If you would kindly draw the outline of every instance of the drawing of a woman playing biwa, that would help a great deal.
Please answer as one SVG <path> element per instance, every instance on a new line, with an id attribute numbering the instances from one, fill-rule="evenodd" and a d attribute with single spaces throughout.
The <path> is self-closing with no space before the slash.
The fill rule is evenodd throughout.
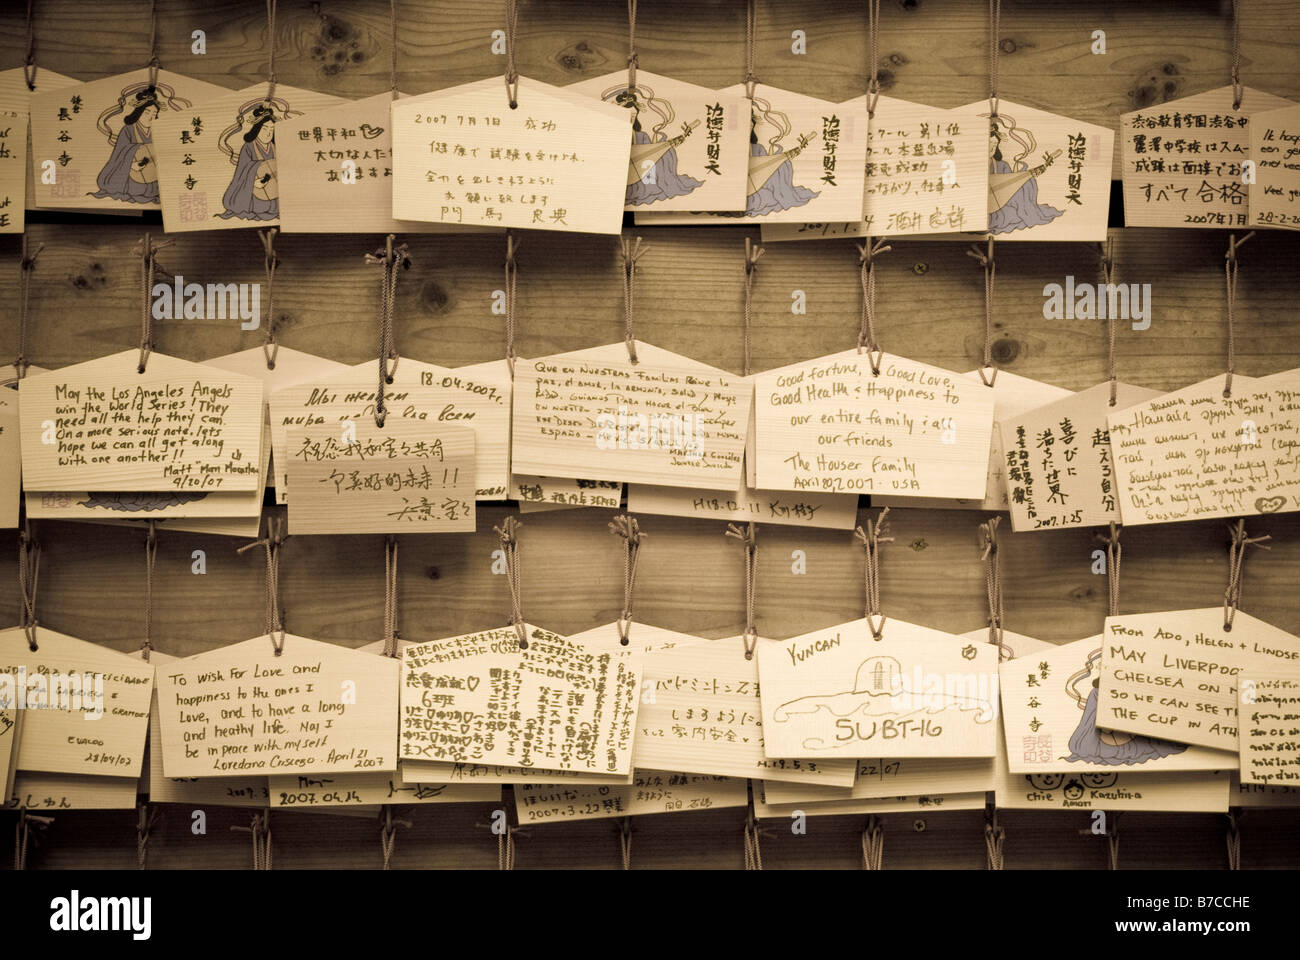
<path id="1" fill-rule="evenodd" d="M 989 213 L 988 233 L 996 235 L 1047 224 L 1065 212 L 1038 202 L 1038 176 L 1051 166 L 1061 151 L 1044 154 L 1043 163 L 1031 169 L 1024 159 L 1038 148 L 1036 139 L 1030 131 L 1017 127 L 1014 118 L 1003 114 L 990 118 Z M 1004 149 L 1009 154 L 1012 149 L 1020 149 L 1009 162 L 1005 158 Z"/>
<path id="2" fill-rule="evenodd" d="M 685 195 L 701 186 L 704 182 L 677 172 L 677 149 L 701 121 L 695 120 L 682 124 L 682 133 L 670 139 L 663 131 L 675 118 L 676 114 L 670 102 L 654 96 L 653 90 L 642 83 L 630 88 L 626 86 L 612 87 L 602 92 L 602 100 L 611 101 L 634 111 L 632 129 L 633 143 L 630 156 L 625 206 L 649 204 Z M 658 120 L 648 133 L 643 127 L 642 117 L 647 113 Z"/>
<path id="3" fill-rule="evenodd" d="M 108 198 L 130 203 L 154 204 L 159 201 L 157 165 L 152 148 L 152 125 L 164 106 L 177 111 L 190 106 L 190 101 L 176 96 L 173 88 L 166 83 L 141 81 L 124 88 L 116 103 L 102 112 L 95 125 L 113 147 L 110 157 L 97 176 L 97 191 L 88 195 L 101 199 Z M 124 114 L 122 127 L 115 133 L 108 122 L 118 114 Z"/>
<path id="4" fill-rule="evenodd" d="M 787 115 L 774 109 L 766 99 L 755 96 L 751 102 L 751 129 L 746 208 L 744 212 L 726 213 L 720 215 L 757 217 L 805 205 L 821 193 L 795 184 L 793 160 L 816 137 L 816 133 L 799 135 L 797 144 L 787 152 L 781 141 L 791 134 L 792 126 Z M 764 145 L 760 140 L 760 127 L 774 131 Z"/>

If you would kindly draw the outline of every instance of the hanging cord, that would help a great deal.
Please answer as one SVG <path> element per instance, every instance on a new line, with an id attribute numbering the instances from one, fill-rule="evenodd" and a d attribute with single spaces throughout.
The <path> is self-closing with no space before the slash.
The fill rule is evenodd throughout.
<path id="1" fill-rule="evenodd" d="M 29 91 L 36 91 L 36 59 L 35 52 L 36 48 L 34 31 L 33 0 L 27 0 L 26 34 L 27 44 L 27 52 L 24 64 L 24 76 Z"/>
<path id="2" fill-rule="evenodd" d="M 53 818 L 30 814 L 25 807 L 19 809 L 16 824 L 13 869 L 17 871 L 27 869 L 29 842 L 39 847 L 46 830 L 53 822 Z"/>
<path id="3" fill-rule="evenodd" d="M 151 55 L 148 62 L 149 76 L 149 85 L 154 88 L 157 84 L 160 61 L 158 54 L 158 43 L 157 0 L 151 0 L 150 25 L 150 45 Z"/>
<path id="4" fill-rule="evenodd" d="M 394 245 L 395 235 L 389 234 L 386 239 L 385 247 L 365 256 L 365 263 L 383 265 L 379 316 L 380 324 L 380 338 L 378 354 L 378 382 L 375 412 L 376 427 L 383 428 L 386 419 L 387 409 L 384 398 L 384 387 L 393 382 L 399 360 L 395 345 L 393 327 L 399 264 L 405 270 L 411 265 L 407 244 Z"/>
<path id="5" fill-rule="evenodd" d="M 1229 870 L 1239 871 L 1241 867 L 1241 842 L 1240 821 L 1242 814 L 1238 808 L 1230 808 L 1226 816 L 1227 825 L 1226 832 L 1226 842 Z"/>
<path id="6" fill-rule="evenodd" d="M 391 870 L 391 861 L 395 846 L 397 835 L 397 826 L 401 825 L 410 828 L 413 824 L 408 820 L 392 818 L 392 806 L 386 804 L 383 808 L 383 812 L 381 816 L 380 836 L 383 859 L 382 870 Z"/>
<path id="7" fill-rule="evenodd" d="M 1225 256 L 1225 276 L 1228 332 L 1227 339 L 1227 367 L 1223 396 L 1228 399 L 1231 395 L 1231 388 L 1235 365 L 1235 334 L 1234 315 L 1239 264 L 1237 252 L 1256 232 L 1252 231 L 1237 242 L 1235 235 L 1230 233 L 1228 247 Z"/>
<path id="8" fill-rule="evenodd" d="M 521 588 L 517 531 L 523 523 L 513 516 L 507 516 L 500 527 L 493 527 L 494 531 L 498 534 L 505 561 L 507 581 L 510 593 L 511 605 L 510 624 L 515 627 L 521 651 L 527 649 L 528 643 L 521 607 Z"/>
<path id="9" fill-rule="evenodd" d="M 743 327 L 744 344 L 743 375 L 747 377 L 751 375 L 751 318 L 753 286 L 756 278 L 758 261 L 764 253 L 764 248 L 754 244 L 750 238 L 745 237 L 745 267 L 744 290 Z"/>
<path id="10" fill-rule="evenodd" d="M 991 803 L 986 810 L 986 817 L 984 831 L 986 847 L 987 868 L 992 871 L 1000 871 L 1004 869 L 1004 858 L 1003 851 L 1005 839 L 1005 828 L 999 823 L 996 809 Z"/>
<path id="11" fill-rule="evenodd" d="M 1111 815 L 1109 828 L 1106 834 L 1108 849 L 1108 868 L 1113 871 L 1118 870 L 1119 854 L 1119 827 L 1120 814 L 1116 813 Z"/>
<path id="12" fill-rule="evenodd" d="M 137 806 L 137 867 L 141 870 L 146 869 L 148 848 L 151 837 L 151 831 L 159 819 L 160 815 L 157 806 L 151 808 L 147 802 L 139 802 Z"/>
<path id="13" fill-rule="evenodd" d="M 857 247 L 859 253 L 860 277 L 862 293 L 861 316 L 858 349 L 859 353 L 868 351 L 873 375 L 879 376 L 883 353 L 877 340 L 875 329 L 875 296 L 876 288 L 874 259 L 876 255 L 892 250 L 884 237 L 873 242 L 869 236 L 865 243 Z"/>
<path id="14" fill-rule="evenodd" d="M 506 830 L 498 836 L 498 870 L 511 871 L 515 869 L 516 855 L 516 835 L 527 835 L 527 831 L 520 827 L 507 824 Z"/>
<path id="15" fill-rule="evenodd" d="M 1230 73 L 1233 90 L 1233 111 L 1240 110 L 1243 98 L 1243 88 L 1240 82 L 1240 56 L 1239 41 L 1240 37 L 1239 24 L 1239 5 L 1238 0 L 1232 0 L 1232 57 Z"/>
<path id="16" fill-rule="evenodd" d="M 611 532 L 623 538 L 625 544 L 624 565 L 625 571 L 623 608 L 618 623 L 620 643 L 625 646 L 629 644 L 629 634 L 633 613 L 632 609 L 633 593 L 642 535 L 636 518 L 625 515 L 618 515 L 608 525 Z"/>
<path id="17" fill-rule="evenodd" d="M 729 523 L 725 535 L 739 540 L 745 547 L 745 582 L 746 604 L 746 623 L 743 639 L 746 660 L 752 660 L 757 640 L 757 634 L 754 627 L 757 547 L 755 524 L 751 521 L 744 530 L 735 524 Z"/>
<path id="18" fill-rule="evenodd" d="M 262 813 L 256 813 L 252 815 L 249 826 L 233 825 L 229 828 L 233 831 L 250 832 L 253 850 L 252 856 L 253 870 L 272 870 L 272 836 L 269 824 L 269 810 Z"/>
<path id="19" fill-rule="evenodd" d="M 149 520 L 146 541 L 146 581 L 144 637 L 142 642 L 141 653 L 142 658 L 145 662 L 149 662 L 152 649 L 152 628 L 154 576 L 157 550 L 156 524 L 154 520 Z"/>
<path id="20" fill-rule="evenodd" d="M 744 854 L 744 869 L 748 871 L 753 870 L 763 870 L 761 850 L 759 819 L 755 815 L 753 797 L 754 786 L 752 780 L 748 782 L 749 792 L 749 799 L 746 819 L 743 832 Z"/>
<path id="21" fill-rule="evenodd" d="M 1117 402 L 1117 377 L 1115 356 L 1116 336 L 1115 311 L 1107 309 L 1107 335 L 1108 339 L 1107 356 L 1107 367 L 1110 390 L 1109 405 L 1114 408 Z M 1104 244 L 1100 244 L 1100 264 L 1107 297 L 1113 286 L 1114 265 L 1113 254 L 1113 239 L 1108 237 Z"/>
<path id="22" fill-rule="evenodd" d="M 515 53 L 515 46 L 517 31 L 517 21 L 518 17 L 517 0 L 505 0 L 506 14 L 506 28 L 505 32 L 506 58 L 505 82 L 510 110 L 516 109 L 518 105 L 518 72 L 516 68 Z"/>
<path id="23" fill-rule="evenodd" d="M 1224 597 L 1224 630 L 1230 631 L 1240 602 L 1246 553 L 1249 547 L 1258 546 L 1264 549 L 1272 549 L 1263 543 L 1271 539 L 1269 535 L 1252 538 L 1247 536 L 1244 519 L 1238 519 L 1235 524 L 1228 524 L 1230 537 L 1229 558 L 1229 575 L 1227 588 Z"/>
<path id="24" fill-rule="evenodd" d="M 1000 27 L 1000 0 L 989 0 L 989 27 L 988 44 L 990 116 L 995 120 L 998 116 L 998 47 Z"/>
<path id="25" fill-rule="evenodd" d="M 390 88 L 393 101 L 398 98 L 398 33 L 396 9 L 396 0 L 390 0 Z"/>
<path id="26" fill-rule="evenodd" d="M 152 324 L 152 294 L 155 270 L 160 269 L 155 258 L 158 250 L 175 242 L 169 239 L 155 244 L 147 231 L 142 241 L 137 245 L 136 252 L 141 259 L 142 305 L 142 317 L 140 351 L 138 365 L 138 374 L 145 374 L 148 358 L 154 347 Z"/>
<path id="27" fill-rule="evenodd" d="M 275 339 L 274 286 L 275 273 L 280 261 L 274 251 L 274 239 L 279 228 L 272 227 L 257 232 L 264 249 L 264 263 L 266 280 L 267 304 L 264 315 L 265 335 L 263 349 L 268 369 L 273 371 L 278 353 L 278 344 Z"/>
<path id="28" fill-rule="evenodd" d="M 29 296 L 31 281 L 31 275 L 34 270 L 37 259 L 45 244 L 38 244 L 34 252 L 28 253 L 28 235 L 24 233 L 22 239 L 22 250 L 20 262 L 18 312 L 19 348 L 14 364 L 17 379 L 22 379 L 31 365 L 26 351 L 29 307 Z"/>
<path id="29" fill-rule="evenodd" d="M 981 380 L 986 386 L 993 387 L 999 370 L 992 357 L 993 331 L 992 313 L 996 268 L 993 236 L 988 236 L 987 241 L 987 250 L 981 250 L 978 245 L 973 245 L 966 254 L 976 259 L 984 271 L 985 299 L 985 337 L 982 367 L 979 372 Z M 988 369 L 992 371 L 991 375 L 985 374 Z"/>
<path id="30" fill-rule="evenodd" d="M 880 0 L 867 0 L 868 32 L 868 73 L 869 79 L 867 88 L 868 98 L 868 118 L 873 119 L 879 95 L 878 65 L 879 61 L 878 44 L 878 35 L 880 12 Z"/>
<path id="31" fill-rule="evenodd" d="M 394 659 L 399 656 L 400 633 L 397 627 L 397 579 L 398 541 L 396 535 L 388 534 L 385 541 L 385 593 L 384 616 L 384 655 Z"/>
<path id="32" fill-rule="evenodd" d="M 882 869 L 884 836 L 882 827 L 879 818 L 875 815 L 870 815 L 861 836 L 863 870 L 878 871 Z"/>
<path id="33" fill-rule="evenodd" d="M 632 818 L 626 815 L 622 820 L 620 827 L 620 846 L 622 861 L 622 867 L 625 871 L 630 870 L 632 842 Z"/>
<path id="34" fill-rule="evenodd" d="M 19 556 L 18 573 L 20 592 L 22 599 L 21 624 L 27 639 L 29 650 L 34 652 L 38 650 L 37 633 L 36 600 L 39 574 L 40 544 L 31 533 L 30 522 L 25 520 L 24 526 L 19 535 Z"/>
<path id="35" fill-rule="evenodd" d="M 632 240 L 625 236 L 620 238 L 621 252 L 624 270 L 625 339 L 631 364 L 638 364 L 633 331 L 634 309 L 634 295 L 636 263 L 645 251 L 640 236 Z"/>
<path id="36" fill-rule="evenodd" d="M 637 10 L 637 0 L 627 0 L 629 32 L 627 64 L 628 70 L 628 82 L 627 87 L 628 91 L 633 91 L 636 86 L 636 73 L 639 66 L 639 60 L 636 52 L 635 37 Z"/>
<path id="37" fill-rule="evenodd" d="M 506 358 L 512 379 L 515 371 L 516 351 L 515 347 L 516 325 L 517 268 L 516 254 L 521 242 L 508 230 L 506 235 L 507 245 L 505 264 L 505 285 L 504 290 L 505 302 Z"/>
<path id="38" fill-rule="evenodd" d="M 745 62 L 745 73 L 744 82 L 747 99 L 753 100 L 758 80 L 755 70 L 756 58 L 755 52 L 756 38 L 756 0 L 747 0 Z"/>
<path id="39" fill-rule="evenodd" d="M 277 0 L 266 0 L 268 30 L 268 72 L 267 76 L 268 86 L 267 101 L 274 99 L 277 81 L 275 69 L 276 39 L 276 24 Z"/>
<path id="40" fill-rule="evenodd" d="M 873 524 L 871 519 L 867 520 L 865 533 L 862 527 L 855 528 L 855 538 L 865 547 L 866 561 L 864 571 L 865 597 L 865 618 L 875 641 L 882 639 L 886 619 L 881 610 L 879 560 L 879 548 L 881 542 L 893 542 L 895 538 L 882 536 L 887 530 L 886 518 L 890 508 L 884 507 Z"/>
<path id="41" fill-rule="evenodd" d="M 1119 616 L 1120 579 L 1122 554 L 1122 545 L 1120 541 L 1121 526 L 1112 521 L 1109 525 L 1109 534 L 1099 533 L 1095 535 L 1095 539 L 1106 546 L 1106 563 L 1108 594 L 1107 617 Z"/>
<path id="42" fill-rule="evenodd" d="M 264 625 L 266 634 L 271 638 L 276 656 L 282 655 L 285 637 L 285 632 L 279 598 L 279 564 L 281 547 L 286 538 L 283 533 L 283 519 L 276 517 L 267 517 L 267 536 L 237 549 L 239 554 L 259 546 L 265 549 L 266 568 Z"/>
<path id="43" fill-rule="evenodd" d="M 1001 563 L 997 531 L 1002 517 L 996 516 L 979 525 L 982 548 L 981 558 L 985 565 L 986 590 L 989 612 L 989 642 L 999 647 L 999 661 L 1011 659 L 1015 652 L 1003 640 L 1003 623 L 1004 615 Z"/>

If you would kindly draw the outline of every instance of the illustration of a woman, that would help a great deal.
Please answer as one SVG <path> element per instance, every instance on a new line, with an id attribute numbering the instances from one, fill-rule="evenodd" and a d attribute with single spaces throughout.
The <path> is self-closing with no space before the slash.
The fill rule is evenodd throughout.
<path id="1" fill-rule="evenodd" d="M 237 218 L 262 221 L 278 218 L 278 186 L 274 137 L 274 125 L 278 121 L 301 113 L 290 110 L 286 102 L 278 98 L 263 98 L 245 103 L 240 107 L 236 121 L 221 134 L 218 144 L 235 166 L 234 175 L 223 196 L 224 212 L 214 215 L 223 219 Z M 242 130 L 242 145 L 237 152 L 229 140 Z"/>
<path id="2" fill-rule="evenodd" d="M 792 127 L 787 115 L 774 109 L 768 101 L 756 96 L 752 99 L 750 148 L 751 154 L 748 176 L 746 209 L 743 214 L 735 213 L 722 215 L 757 217 L 805 205 L 820 193 L 794 184 L 793 160 L 816 137 L 816 133 L 799 136 L 797 145 L 786 152 L 781 141 L 791 133 Z M 760 142 L 758 130 L 761 124 L 770 127 L 775 131 L 765 145 Z"/>
<path id="3" fill-rule="evenodd" d="M 1098 695 L 1098 679 L 1093 675 L 1101 659 L 1102 650 L 1098 648 L 1089 654 L 1085 666 L 1066 681 L 1066 690 L 1083 712 L 1081 720 L 1069 742 L 1071 753 L 1065 760 L 1090 762 L 1111 766 L 1141 764 L 1153 759 L 1180 753 L 1186 750 L 1186 745 L 1131 734 L 1098 730 L 1095 723 Z M 1091 690 L 1085 699 L 1077 690 L 1077 684 L 1091 677 Z"/>
<path id="4" fill-rule="evenodd" d="M 177 111 L 190 106 L 190 101 L 176 96 L 172 87 L 164 83 L 137 82 L 124 89 L 116 103 L 103 111 L 97 120 L 97 128 L 114 148 L 97 178 L 98 191 L 89 195 L 98 198 L 110 198 L 131 203 L 157 203 L 159 199 L 157 166 L 152 149 L 151 128 L 164 106 Z M 121 130 L 114 132 L 108 122 L 119 114 L 124 114 Z"/>
<path id="5" fill-rule="evenodd" d="M 997 235 L 1048 223 L 1062 215 L 1064 211 L 1039 203 L 1037 177 L 1053 164 L 1060 150 L 1044 154 L 1043 163 L 1031 169 L 1024 159 L 1037 149 L 1037 140 L 1030 131 L 1017 127 L 1014 118 L 1003 114 L 990 119 L 989 214 L 989 233 Z M 1005 157 L 1013 151 L 1017 151 L 1009 161 Z"/>
<path id="6" fill-rule="evenodd" d="M 682 133 L 670 139 L 663 131 L 676 118 L 671 102 L 654 96 L 652 89 L 644 85 L 638 85 L 630 89 L 626 86 L 612 87 L 602 92 L 602 98 L 635 111 L 632 129 L 633 143 L 630 155 L 625 205 L 645 205 L 685 195 L 700 187 L 704 182 L 677 172 L 677 149 L 700 123 L 698 119 L 682 124 Z M 659 120 L 647 133 L 642 125 L 643 112 L 651 114 Z"/>

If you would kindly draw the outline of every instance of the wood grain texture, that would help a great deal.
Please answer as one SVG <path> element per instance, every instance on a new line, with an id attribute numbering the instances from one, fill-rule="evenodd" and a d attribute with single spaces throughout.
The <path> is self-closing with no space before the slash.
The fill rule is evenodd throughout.
<path id="1" fill-rule="evenodd" d="M 1000 95 L 1115 128 L 1119 113 L 1222 85 L 1229 73 L 1230 4 L 1223 2 L 1004 2 Z M 1130 383 L 1167 390 L 1222 372 L 1225 347 L 1223 261 L 1226 239 L 1214 231 L 1114 230 L 1117 282 L 1152 283 L 1151 329 L 1118 328 L 1117 373 Z M 27 353 L 50 369 L 131 347 L 139 341 L 139 261 L 130 254 L 143 228 L 48 215 L 29 225 L 30 241 L 46 244 L 36 268 Z M 637 338 L 739 373 L 744 239 L 747 228 L 646 228 L 637 281 Z M 449 367 L 501 358 L 505 327 L 489 307 L 504 278 L 502 236 L 407 236 L 414 266 L 400 278 L 395 338 L 403 355 Z M 1043 285 L 1098 277 L 1096 246 L 1079 243 L 998 245 L 994 356 L 1006 370 L 1076 390 L 1105 379 L 1104 322 L 1042 319 Z M 978 366 L 983 346 L 982 273 L 959 242 L 902 240 L 877 261 L 877 327 L 883 348 L 959 372 Z M 374 359 L 380 271 L 363 263 L 379 236 L 279 236 L 274 318 L 284 344 L 350 364 Z M 126 651 L 138 647 L 144 622 L 144 531 L 40 520 L 43 555 L 38 615 L 45 626 Z M 844 349 L 856 343 L 860 300 L 857 253 L 847 241 L 769 245 L 755 284 L 752 367 L 758 371 Z M 622 339 L 622 276 L 615 238 L 528 233 L 519 252 L 518 354 L 534 357 Z M 182 656 L 249 638 L 262 630 L 262 562 L 225 537 L 160 532 L 153 627 L 157 649 Z M 738 634 L 744 622 L 742 549 L 717 521 L 645 516 L 635 613 L 643 622 L 714 638 Z M 622 609 L 622 544 L 607 531 L 607 510 L 563 510 L 528 515 L 520 534 L 524 612 L 530 621 L 566 633 L 613 621 Z M 987 617 L 975 513 L 896 509 L 881 564 L 884 613 L 954 633 L 981 626 Z M 514 508 L 484 504 L 475 533 L 403 538 L 398 568 L 402 636 L 417 642 L 501 625 L 510 607 L 505 581 L 490 572 L 495 525 Z M 778 639 L 839 623 L 862 612 L 862 550 L 848 532 L 759 524 L 757 630 Z M 986 95 L 985 5 L 954 0 L 901 0 L 882 11 L 882 88 L 891 96 L 951 107 Z M 379 639 L 383 620 L 383 537 L 358 535 L 289 538 L 280 573 L 288 630 L 353 647 Z M 1105 578 L 1092 574 L 1093 529 L 1003 535 L 1007 628 L 1057 643 L 1097 634 L 1105 615 Z M 349 98 L 388 89 L 387 5 L 384 1 L 280 3 L 276 68 L 282 82 Z M 758 73 L 763 82 L 841 101 L 865 90 L 865 9 L 847 0 L 758 2 Z M 1213 605 L 1227 582 L 1226 530 L 1221 520 L 1125 530 L 1121 611 Z M 252 0 L 167 0 L 159 5 L 162 65 L 235 89 L 266 76 L 265 6 Z M 1243 249 L 1237 315 L 1237 370 L 1257 376 L 1300 365 L 1300 325 L 1293 306 L 1300 279 L 1300 237 L 1262 231 Z M 499 73 L 489 34 L 503 25 L 500 4 L 399 0 L 399 81 L 413 94 Z M 520 72 L 557 85 L 620 69 L 627 51 L 624 3 L 550 0 L 520 9 Z M 39 64 L 84 79 L 137 68 L 147 59 L 147 5 L 129 0 L 44 0 L 36 5 Z M 743 75 L 743 3 L 642 3 L 637 35 L 643 67 L 720 88 Z M 637 817 L 633 826 L 632 868 L 741 868 L 743 809 Z M 402 808 L 394 867 L 496 868 L 498 839 L 485 827 L 498 803 Z M 272 814 L 276 867 L 380 867 L 379 825 L 372 819 L 284 811 Z M 1223 817 L 1126 813 L 1120 819 L 1120 867 L 1225 867 Z M 984 868 L 983 820 L 979 812 L 885 816 L 884 867 Z M 1242 6 L 1242 82 L 1286 97 L 1300 97 L 1298 0 L 1258 0 Z M 1087 834 L 1087 813 L 1004 812 L 1006 867 L 1105 869 L 1106 843 Z M 191 835 L 189 808 L 166 806 L 149 848 L 152 867 L 247 869 L 249 811 L 209 808 L 207 836 Z M 1249 522 L 1273 540 L 1247 564 L 1243 609 L 1284 629 L 1299 632 L 1300 514 Z M 135 866 L 134 813 L 60 813 L 29 862 L 38 868 Z M 180 235 L 158 258 L 189 282 L 263 282 L 263 250 L 252 230 Z M 762 839 L 766 867 L 859 868 L 862 816 L 813 817 L 805 837 L 774 821 Z M 535 826 L 518 834 L 517 867 L 620 867 L 617 820 Z M 1300 861 L 1300 818 L 1294 810 L 1250 810 L 1241 821 L 1243 866 L 1293 869 Z M 259 344 L 262 331 L 241 332 L 237 321 L 186 320 L 156 325 L 156 350 L 196 361 Z M 0 238 L 0 359 L 15 354 L 18 238 Z M 22 63 L 24 27 L 21 4 L 0 9 L 0 66 Z M 0 551 L 0 624 L 18 620 L 15 550 Z M 792 29 L 809 31 L 808 56 L 789 54 Z M 1089 32 L 1106 29 L 1109 54 L 1089 54 Z M 207 55 L 190 55 L 191 30 L 207 31 Z M 792 290 L 807 294 L 808 314 L 790 314 Z M 207 574 L 191 574 L 193 550 L 206 551 Z M 806 552 L 807 575 L 791 573 L 793 550 Z"/>

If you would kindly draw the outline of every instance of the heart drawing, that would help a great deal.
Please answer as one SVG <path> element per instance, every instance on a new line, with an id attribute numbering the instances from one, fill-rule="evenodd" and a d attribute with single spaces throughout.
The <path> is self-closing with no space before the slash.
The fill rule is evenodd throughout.
<path id="1" fill-rule="evenodd" d="M 481 681 L 481 678 L 477 676 L 471 676 L 466 678 L 466 684 L 470 692 L 474 692 Z"/>
<path id="2" fill-rule="evenodd" d="M 1281 495 L 1271 497 L 1259 497 L 1255 502 L 1256 511 L 1262 514 L 1266 514 L 1276 512 L 1284 506 L 1286 501 L 1286 497 Z"/>

